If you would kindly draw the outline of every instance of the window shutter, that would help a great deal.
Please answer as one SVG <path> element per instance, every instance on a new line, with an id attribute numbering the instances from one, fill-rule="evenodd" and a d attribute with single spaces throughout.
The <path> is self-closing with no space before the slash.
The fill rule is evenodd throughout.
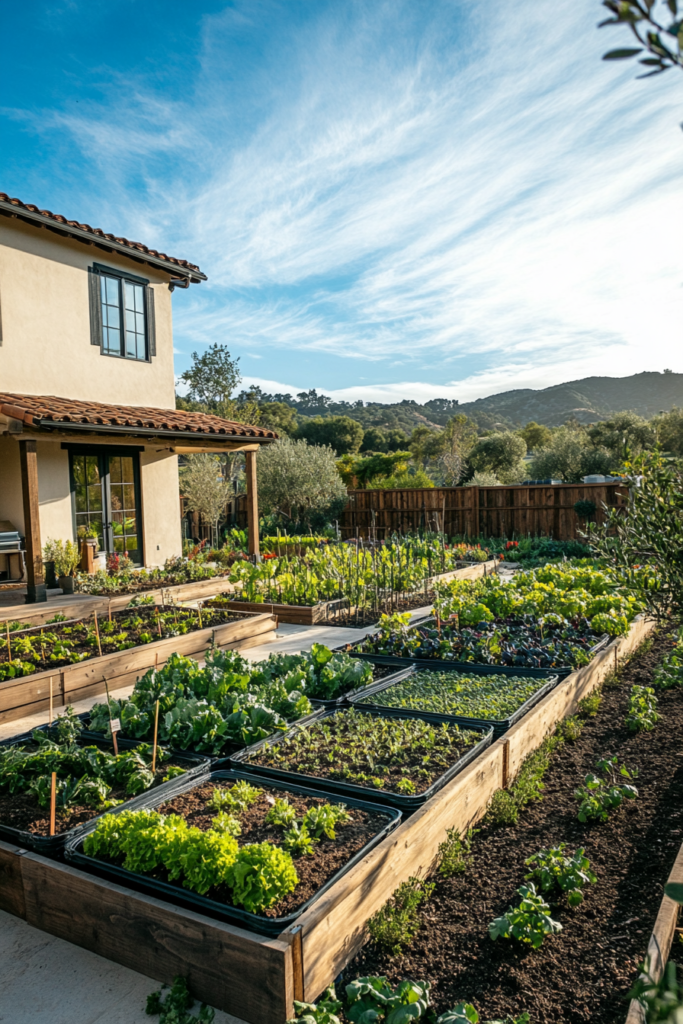
<path id="1" fill-rule="evenodd" d="M 1 347 L 3 343 L 2 324 L 2 315 L 1 300 L 0 303 L 0 345 Z M 0 301 L 1 299 L 1 294 L 0 296 Z"/>
<path id="2" fill-rule="evenodd" d="M 156 355 L 155 311 L 154 296 L 154 289 L 148 285 L 145 289 L 147 329 L 148 343 L 148 355 L 150 359 Z"/>
<path id="3" fill-rule="evenodd" d="M 103 333 L 102 330 L 102 313 L 100 289 L 100 276 L 99 272 L 93 268 L 88 268 L 89 299 L 90 313 L 91 344 L 102 348 Z"/>

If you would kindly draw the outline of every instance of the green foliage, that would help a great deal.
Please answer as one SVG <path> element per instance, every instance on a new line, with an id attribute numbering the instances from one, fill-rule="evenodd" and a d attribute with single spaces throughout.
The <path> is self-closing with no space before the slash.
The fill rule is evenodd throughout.
<path id="1" fill-rule="evenodd" d="M 543 849 L 526 860 L 525 864 L 533 869 L 525 876 L 525 880 L 534 882 L 541 893 L 549 893 L 559 890 L 567 895 L 569 905 L 573 907 L 582 902 L 583 896 L 581 890 L 584 885 L 597 882 L 597 877 L 590 869 L 590 861 L 585 855 L 585 850 L 580 848 L 571 856 L 564 855 L 566 844 L 562 842 L 559 846 L 548 849 Z"/>
<path id="2" fill-rule="evenodd" d="M 600 23 L 599 27 L 610 25 L 625 25 L 631 30 L 637 46 L 613 49 L 603 55 L 603 60 L 620 60 L 646 54 L 638 60 L 647 70 L 639 78 L 660 74 L 672 67 L 683 67 L 683 38 L 677 0 L 667 0 L 666 5 L 661 5 L 662 12 L 666 9 L 669 23 L 665 24 L 655 13 L 655 0 L 603 0 L 603 4 L 612 16 Z"/>
<path id="3" fill-rule="evenodd" d="M 284 832 L 283 848 L 295 856 L 311 856 L 314 852 L 314 845 L 318 840 L 311 836 L 307 828 L 300 822 L 294 821 L 291 826 Z"/>
<path id="4" fill-rule="evenodd" d="M 595 717 L 599 711 L 602 701 L 602 696 L 600 690 L 596 689 L 590 694 L 578 702 L 579 713 L 584 717 Z"/>
<path id="5" fill-rule="evenodd" d="M 590 525 L 586 534 L 592 547 L 620 578 L 622 591 L 630 595 L 653 616 L 660 620 L 683 615 L 683 560 L 679 557 L 683 546 L 683 469 L 680 463 L 668 463 L 658 451 L 638 456 L 625 465 L 631 483 L 627 510 L 608 510 L 603 526 Z"/>
<path id="6" fill-rule="evenodd" d="M 653 688 L 634 685 L 631 690 L 628 710 L 625 722 L 630 732 L 648 731 L 652 730 L 660 717 L 656 710 L 658 701 Z"/>
<path id="7" fill-rule="evenodd" d="M 229 883 L 232 887 L 232 896 L 235 903 L 244 906 L 248 912 L 258 913 L 272 906 L 295 888 L 298 883 L 298 878 L 290 854 L 267 842 L 243 846 L 239 851 L 230 872 L 230 879 Z"/>
<path id="8" fill-rule="evenodd" d="M 272 807 L 267 814 L 265 820 L 267 824 L 273 824 L 285 828 L 289 827 L 296 819 L 296 811 L 286 798 L 277 798 Z"/>
<path id="9" fill-rule="evenodd" d="M 419 908 L 422 903 L 428 900 L 434 890 L 434 884 L 411 876 L 407 882 L 401 883 L 388 902 L 368 920 L 368 929 L 372 938 L 378 945 L 394 954 L 400 953 L 403 947 L 409 945 L 419 929 Z"/>
<path id="10" fill-rule="evenodd" d="M 200 453 L 185 456 L 185 461 L 180 473 L 180 488 L 184 498 L 184 504 L 187 511 L 199 513 L 204 520 L 216 527 L 220 519 L 224 516 L 226 505 L 234 492 L 231 483 L 223 479 L 221 462 L 216 456 L 208 453 Z"/>
<path id="11" fill-rule="evenodd" d="M 294 1000 L 295 1017 L 285 1024 L 341 1024 L 340 1019 L 337 1015 L 342 1006 L 342 1002 L 336 996 L 335 986 L 331 984 L 316 1005 Z"/>
<path id="12" fill-rule="evenodd" d="M 147 999 L 145 1012 L 149 1015 L 160 1015 L 159 1024 L 212 1024 L 216 1011 L 202 1003 L 198 1015 L 188 1013 L 194 1004 L 194 1001 L 189 991 L 186 979 L 177 975 L 165 998 L 162 998 L 163 989 L 150 994 Z"/>
<path id="13" fill-rule="evenodd" d="M 638 978 L 627 998 L 637 1000 L 645 1010 L 647 1024 L 680 1024 L 683 1020 L 683 985 L 679 980 L 679 967 L 671 960 L 666 966 L 661 978 L 658 982 L 649 974 L 650 968 L 648 962 L 644 966 L 644 975 Z"/>
<path id="14" fill-rule="evenodd" d="M 341 503 L 342 509 L 347 499 L 346 489 L 337 471 L 335 454 L 333 448 L 308 445 L 306 441 L 284 438 L 260 450 L 257 466 L 259 498 L 263 512 L 276 514 L 288 522 L 308 524 L 309 531 L 315 514 L 324 516 Z"/>
<path id="15" fill-rule="evenodd" d="M 521 461 L 526 454 L 527 448 L 525 441 L 520 435 L 512 432 L 499 432 L 490 434 L 478 441 L 469 453 L 469 462 L 475 470 L 493 472 L 503 482 L 515 482 L 523 472 Z"/>
<path id="16" fill-rule="evenodd" d="M 459 1003 L 452 1009 L 447 1011 L 437 1018 L 436 1024 L 478 1024 L 480 1019 L 478 1013 L 473 1005 L 468 1003 Z M 483 1022 L 483 1024 L 530 1024 L 530 1018 L 528 1013 L 525 1012 L 515 1017 L 508 1016 L 503 1020 Z"/>
<path id="17" fill-rule="evenodd" d="M 446 839 L 438 847 L 439 865 L 439 871 L 443 878 L 448 878 L 466 872 L 473 860 L 471 853 L 473 839 L 479 830 L 471 828 L 467 829 L 463 835 L 456 827 L 446 829 Z"/>
<path id="18" fill-rule="evenodd" d="M 550 907 L 537 892 L 532 882 L 529 886 L 521 886 L 517 891 L 521 898 L 517 906 L 510 908 L 506 913 L 489 924 L 489 933 L 492 939 L 503 938 L 513 938 L 539 949 L 547 935 L 559 933 L 562 929 L 562 925 L 550 917 Z"/>
<path id="19" fill-rule="evenodd" d="M 306 440 L 311 445 L 330 446 L 338 456 L 357 453 L 364 439 L 364 430 L 360 423 L 346 416 L 330 416 L 326 417 L 308 417 L 301 420 L 297 429 L 297 438 Z"/>
<path id="20" fill-rule="evenodd" d="M 556 730 L 556 736 L 565 742 L 574 743 L 579 737 L 583 728 L 583 724 L 577 716 L 571 716 L 557 723 Z"/>
<path id="21" fill-rule="evenodd" d="M 222 811 L 212 819 L 211 829 L 222 834 L 227 834 L 236 837 L 240 835 L 242 830 L 239 820 L 234 816 Z"/>
<path id="22" fill-rule="evenodd" d="M 562 742 L 561 736 L 556 735 L 545 738 L 540 747 L 525 759 L 515 780 L 509 790 L 497 790 L 494 794 L 487 813 L 487 821 L 495 826 L 502 827 L 516 824 L 520 810 L 529 803 L 541 800 L 544 786 L 542 779 L 550 763 L 552 755 Z"/>
<path id="23" fill-rule="evenodd" d="M 304 816 L 303 825 L 317 840 L 324 835 L 333 840 L 337 837 L 335 829 L 337 825 L 344 825 L 352 819 L 344 804 L 331 805 L 325 804 L 309 808 Z"/>
<path id="24" fill-rule="evenodd" d="M 262 791 L 256 787 L 252 786 L 245 780 L 239 780 L 229 789 L 215 788 L 206 804 L 207 808 L 211 810 L 222 811 L 228 809 L 235 809 L 242 812 L 258 800 Z"/>
<path id="25" fill-rule="evenodd" d="M 664 690 L 683 686 L 683 629 L 679 629 L 674 648 L 666 655 L 661 663 L 656 669 L 653 684 L 657 689 Z"/>
<path id="26" fill-rule="evenodd" d="M 388 1024 L 408 1024 L 423 1017 L 430 1005 L 430 984 L 426 982 L 403 981 L 393 990 L 385 977 L 367 977 L 357 979 L 346 986 L 347 1007 L 346 1014 L 351 1024 L 378 1024 L 381 1020 Z"/>
<path id="27" fill-rule="evenodd" d="M 233 359 L 226 346 L 214 343 L 200 355 L 192 353 L 192 367 L 181 374 L 179 378 L 188 388 L 187 397 L 191 400 L 204 404 L 209 412 L 218 413 L 220 404 L 227 402 L 241 380 L 238 365 L 239 359 Z"/>
<path id="28" fill-rule="evenodd" d="M 552 432 L 547 426 L 538 424 L 534 421 L 529 421 L 523 429 L 519 430 L 518 434 L 522 437 L 526 444 L 528 451 L 535 451 L 548 445 L 552 438 Z"/>
<path id="29" fill-rule="evenodd" d="M 617 756 L 607 756 L 597 762 L 597 769 L 602 775 L 590 773 L 585 777 L 585 784 L 576 790 L 574 795 L 580 801 L 578 817 L 581 822 L 596 820 L 607 821 L 610 811 L 619 807 L 625 799 L 637 799 L 638 791 L 634 785 L 620 783 L 619 778 L 634 779 L 639 775 L 636 769 L 630 770 L 624 765 L 619 765 Z"/>

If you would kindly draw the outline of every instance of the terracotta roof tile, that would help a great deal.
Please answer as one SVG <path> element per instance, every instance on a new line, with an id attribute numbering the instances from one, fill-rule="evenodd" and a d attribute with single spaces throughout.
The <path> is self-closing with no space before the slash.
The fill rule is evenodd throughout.
<path id="1" fill-rule="evenodd" d="M 150 248 L 139 242 L 132 241 L 125 238 L 106 233 L 98 228 L 93 228 L 89 225 L 65 218 L 63 215 L 55 214 L 48 210 L 42 210 L 33 204 L 27 204 L 16 198 L 11 197 L 4 192 L 0 192 L 0 203 L 8 204 L 16 208 L 18 213 L 22 210 L 35 214 L 55 224 L 62 225 L 66 228 L 71 227 L 127 248 L 132 249 L 178 268 L 193 272 L 201 278 L 206 279 L 199 267 L 185 260 L 179 259 Z"/>
<path id="2" fill-rule="evenodd" d="M 275 439 L 279 436 L 271 430 L 239 423 L 208 414 L 147 407 L 130 407 L 74 400 L 51 396 L 20 395 L 0 392 L 0 413 L 34 427 L 52 424 L 70 424 L 77 429 L 78 425 L 129 427 L 131 434 L 135 434 L 136 429 L 163 433 L 204 435 L 210 438 L 225 437 L 251 437 L 255 439 Z"/>

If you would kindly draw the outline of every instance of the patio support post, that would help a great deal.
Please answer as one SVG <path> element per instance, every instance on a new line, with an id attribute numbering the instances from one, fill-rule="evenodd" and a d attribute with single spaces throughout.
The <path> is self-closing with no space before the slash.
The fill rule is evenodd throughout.
<path id="1" fill-rule="evenodd" d="M 245 451 L 246 471 L 246 488 L 248 532 L 248 550 L 250 555 L 255 556 L 255 561 L 260 561 L 259 536 L 259 519 L 256 462 L 257 451 Z"/>
<path id="2" fill-rule="evenodd" d="M 40 528 L 37 456 L 37 445 L 35 440 L 19 440 L 26 553 L 27 585 L 26 604 L 47 601 L 47 592 L 44 577 Z"/>

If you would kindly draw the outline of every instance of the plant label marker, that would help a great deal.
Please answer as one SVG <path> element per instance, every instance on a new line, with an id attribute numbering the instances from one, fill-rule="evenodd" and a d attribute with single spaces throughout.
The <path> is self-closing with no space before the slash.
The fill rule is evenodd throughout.
<path id="1" fill-rule="evenodd" d="M 107 703 L 110 726 L 110 730 L 115 754 L 118 756 L 118 747 L 116 735 L 116 732 L 121 730 L 120 719 L 112 719 L 111 712 L 111 702 L 107 680 L 103 677 L 104 679 L 107 698 Z"/>
<path id="2" fill-rule="evenodd" d="M 157 700 L 155 710 L 154 738 L 153 743 L 152 772 L 153 775 L 155 773 L 157 750 L 158 725 L 159 713 L 159 700 Z"/>
<path id="3" fill-rule="evenodd" d="M 50 826 L 49 835 L 54 837 L 55 833 L 56 803 L 56 772 L 52 772 L 51 777 L 51 789 L 50 812 Z"/>

